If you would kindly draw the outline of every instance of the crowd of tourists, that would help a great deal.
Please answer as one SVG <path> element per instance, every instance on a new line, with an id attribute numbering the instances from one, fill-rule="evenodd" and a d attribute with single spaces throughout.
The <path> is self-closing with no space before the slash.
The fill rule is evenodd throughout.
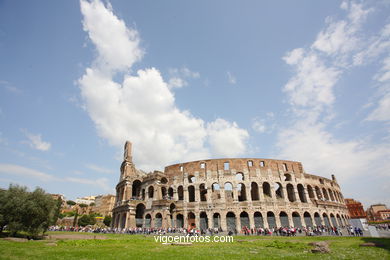
<path id="1" fill-rule="evenodd" d="M 390 231 L 390 223 L 386 223 L 388 224 L 375 224 L 375 226 L 377 230 Z"/>
<path id="2" fill-rule="evenodd" d="M 237 235 L 238 233 L 246 235 L 281 236 L 297 236 L 295 235 L 318 236 L 326 235 L 333 236 L 341 236 L 345 235 L 354 236 L 362 236 L 364 231 L 359 228 L 350 226 L 342 228 L 338 227 L 317 226 L 317 227 L 307 227 L 298 228 L 300 227 L 261 228 L 263 227 L 255 228 L 249 228 L 244 226 L 240 232 L 233 230 L 228 231 L 228 235 Z M 135 228 L 126 228 L 122 229 L 118 228 L 111 228 L 107 227 L 105 228 L 89 226 L 81 227 L 51 226 L 48 231 L 68 231 L 79 232 L 102 233 L 129 234 L 159 235 L 178 234 L 194 236 L 205 235 L 215 235 L 224 231 L 220 228 L 197 229 L 195 228 L 142 228 L 141 227 Z M 342 234 L 345 229 L 347 234 Z"/>

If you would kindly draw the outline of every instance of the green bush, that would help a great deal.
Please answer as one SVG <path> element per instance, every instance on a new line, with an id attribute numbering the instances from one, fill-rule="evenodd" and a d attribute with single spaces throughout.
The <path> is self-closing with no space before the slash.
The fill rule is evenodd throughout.
<path id="1" fill-rule="evenodd" d="M 41 188 L 36 188 L 33 192 L 29 192 L 26 187 L 11 184 L 8 190 L 4 190 L 0 192 L 0 230 L 2 230 L 6 225 L 12 236 L 18 232 L 23 231 L 36 238 L 40 232 L 44 233 L 47 230 L 49 226 L 55 224 L 58 216 L 58 202 L 55 200 Z"/>
<path id="2" fill-rule="evenodd" d="M 103 221 L 104 224 L 109 227 L 111 225 L 112 217 L 110 216 L 105 216 L 105 217 Z"/>
<path id="3" fill-rule="evenodd" d="M 83 227 L 88 225 L 92 225 L 96 224 L 96 220 L 94 215 L 82 215 L 78 220 L 78 225 Z"/>

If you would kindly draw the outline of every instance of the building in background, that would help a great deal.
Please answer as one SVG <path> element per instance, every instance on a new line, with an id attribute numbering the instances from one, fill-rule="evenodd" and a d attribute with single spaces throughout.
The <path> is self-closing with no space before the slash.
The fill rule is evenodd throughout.
<path id="1" fill-rule="evenodd" d="M 112 216 L 112 209 L 114 208 L 115 202 L 115 195 L 107 194 L 109 195 L 99 195 L 95 197 L 95 204 L 92 208 L 92 212 L 99 213 L 103 216 Z"/>
<path id="2" fill-rule="evenodd" d="M 89 204 L 95 203 L 95 197 L 97 196 L 85 196 L 87 197 L 78 198 L 74 201 L 78 204 L 82 204 L 91 205 Z"/>
<path id="3" fill-rule="evenodd" d="M 355 199 L 346 198 L 345 201 L 347 207 L 349 212 L 350 218 L 355 219 L 365 219 L 366 217 L 367 216 L 365 211 L 361 202 L 354 200 Z"/>
<path id="4" fill-rule="evenodd" d="M 384 204 L 373 204 L 375 205 L 371 205 L 367 210 L 367 216 L 370 221 L 380 221 L 388 219 L 390 216 L 390 209 L 387 209 L 386 205 Z"/>

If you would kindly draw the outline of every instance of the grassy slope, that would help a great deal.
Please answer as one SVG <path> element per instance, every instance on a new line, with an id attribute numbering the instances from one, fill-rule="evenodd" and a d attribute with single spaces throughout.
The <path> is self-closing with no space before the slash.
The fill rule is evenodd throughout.
<path id="1" fill-rule="evenodd" d="M 110 238 L 106 240 L 66 240 L 58 241 L 56 246 L 50 246 L 47 241 L 16 242 L 0 240 L 0 259 L 7 259 L 158 259 L 181 259 L 185 258 L 202 259 L 278 259 L 282 257 L 291 259 L 390 259 L 390 239 L 384 239 L 325 237 L 295 237 L 291 238 L 275 237 L 234 237 L 235 243 L 198 243 L 191 246 L 180 246 L 164 245 L 155 242 L 152 236 L 145 237 L 140 235 L 105 235 Z M 328 254 L 314 254 L 310 252 L 311 247 L 308 243 L 320 240 L 329 240 L 332 252 Z M 381 241 L 385 248 L 359 247 L 361 243 L 372 241 Z"/>

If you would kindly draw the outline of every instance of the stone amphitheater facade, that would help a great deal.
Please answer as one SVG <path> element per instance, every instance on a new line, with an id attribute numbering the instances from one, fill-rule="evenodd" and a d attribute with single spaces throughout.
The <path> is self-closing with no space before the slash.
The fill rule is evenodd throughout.
<path id="1" fill-rule="evenodd" d="M 159 228 L 178 227 L 189 228 L 193 227 L 202 229 L 211 228 L 218 228 L 223 231 L 241 231 L 243 227 L 254 228 L 262 227 L 267 228 L 290 226 L 303 227 L 324 225 L 328 226 L 342 226 L 347 225 L 349 216 L 340 187 L 334 175 L 329 179 L 323 177 L 305 173 L 301 163 L 294 161 L 252 158 L 234 158 L 202 160 L 176 164 L 165 167 L 164 172 L 156 171 L 147 174 L 135 168 L 132 159 L 130 142 L 125 143 L 124 160 L 120 169 L 120 180 L 116 187 L 116 201 L 113 210 L 113 216 L 112 227 L 121 229 L 138 227 L 151 228 Z"/>

